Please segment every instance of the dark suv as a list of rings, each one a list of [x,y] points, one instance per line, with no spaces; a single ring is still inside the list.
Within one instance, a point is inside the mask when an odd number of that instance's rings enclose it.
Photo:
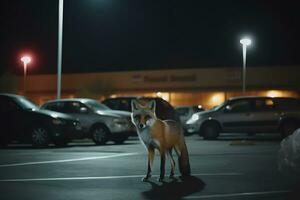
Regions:
[[[24,143],[31,143],[35,146],[46,146],[52,142],[56,145],[61,146],[66,144],[72,138],[76,137],[77,131],[81,130],[81,127],[78,121],[71,117],[67,115],[61,113],[43,110],[40,110],[38,106],[33,103],[26,98],[22,96],[10,94],[0,94],[0,106],[1,124],[0,141],[1,145],[5,145],[11,142],[16,141]]]
[[[132,96],[128,97],[121,97],[111,98],[105,99],[102,103],[114,110],[122,110],[131,112],[132,111],[131,106],[131,101],[134,99],[147,100],[145,101],[154,100],[156,101],[156,115],[159,119],[164,120],[170,119],[173,120],[180,122],[179,116],[178,115],[175,110],[171,105],[170,103],[161,98],[157,97],[145,97],[135,96]]]
[[[299,127],[300,127],[300,100],[295,98],[282,98],[260,97],[235,97],[237,98],[232,98],[226,101],[222,104],[210,110],[196,113],[186,122],[185,127],[186,131],[190,133],[198,133],[206,139],[215,139],[221,132],[240,133],[259,133],[280,132],[283,138],[289,135]]]

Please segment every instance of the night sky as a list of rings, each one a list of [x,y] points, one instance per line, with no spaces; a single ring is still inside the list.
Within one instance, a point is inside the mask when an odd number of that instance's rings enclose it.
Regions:
[[[227,0],[189,0],[183,1],[167,0],[65,0],[64,9],[63,64],[63,73],[136,70],[170,68],[233,67],[240,67],[242,63],[242,52],[239,40],[242,35],[249,35],[254,41],[247,54],[248,66],[258,66],[299,65],[300,25],[300,13],[296,1],[246,0],[231,1]],[[42,73],[56,73],[57,64],[57,42],[58,0],[1,0],[1,25],[0,62],[1,72],[9,69],[14,72],[22,74],[22,64],[18,59],[23,52],[30,52],[34,57],[34,61],[30,66],[29,73],[35,74]]]

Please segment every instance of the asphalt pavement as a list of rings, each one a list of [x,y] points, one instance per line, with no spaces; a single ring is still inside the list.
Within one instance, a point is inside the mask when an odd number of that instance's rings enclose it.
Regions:
[[[189,151],[192,174],[189,178],[182,179],[176,167],[176,180],[166,178],[164,183],[158,182],[159,168],[160,161],[157,153],[154,163],[153,176],[148,182],[140,181],[146,172],[147,154],[145,149],[136,137],[132,137],[122,145],[117,145],[112,143],[102,146],[96,146],[89,140],[73,141],[68,147],[58,148],[51,146],[47,148],[37,149],[27,145],[11,145],[4,149],[0,149],[0,200],[7,200],[64,200],[68,199],[77,200],[136,199],[200,199],[225,200],[229,199],[233,200],[240,199],[255,200],[260,199],[267,200],[300,199],[297,192],[300,188],[295,177],[278,172],[277,158],[280,142],[278,135],[261,135],[253,136],[228,134],[214,141],[205,141],[196,135],[185,137]],[[170,164],[166,161],[166,174],[170,172]]]

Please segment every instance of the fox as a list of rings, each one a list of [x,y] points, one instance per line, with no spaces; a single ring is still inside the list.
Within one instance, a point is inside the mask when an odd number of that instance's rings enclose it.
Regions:
[[[155,154],[155,150],[158,150],[160,154],[160,175],[158,181],[163,182],[165,175],[165,170],[166,154],[170,157],[171,170],[169,178],[174,179],[175,163],[172,153],[174,149],[178,158],[179,170],[183,178],[184,177],[190,176],[191,173],[188,150],[186,145],[184,137],[183,130],[180,123],[173,120],[161,120],[157,118],[155,113],[156,105],[156,101],[154,100],[144,102],[140,100],[132,100],[131,104],[132,110],[131,119],[136,128],[138,136],[141,142],[145,147],[148,153],[148,158],[147,171],[146,176],[142,178],[143,182],[147,181],[151,176],[154,158]]]

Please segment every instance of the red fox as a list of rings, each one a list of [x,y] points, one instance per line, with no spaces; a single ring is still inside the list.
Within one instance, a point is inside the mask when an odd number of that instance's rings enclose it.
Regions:
[[[148,152],[148,167],[146,176],[141,181],[147,181],[151,176],[152,167],[156,148],[160,153],[161,161],[159,181],[162,182],[164,178],[165,174],[165,166],[166,154],[168,154],[170,158],[171,166],[170,178],[174,178],[175,162],[172,155],[173,148],[178,155],[179,170],[182,176],[189,176],[191,172],[190,168],[188,151],[185,142],[184,137],[180,123],[172,120],[165,120],[163,121],[157,118],[155,114],[156,103],[155,100],[143,103],[136,100],[131,101],[132,110],[132,114],[131,118],[133,123],[136,127],[139,138],[146,148]]]

